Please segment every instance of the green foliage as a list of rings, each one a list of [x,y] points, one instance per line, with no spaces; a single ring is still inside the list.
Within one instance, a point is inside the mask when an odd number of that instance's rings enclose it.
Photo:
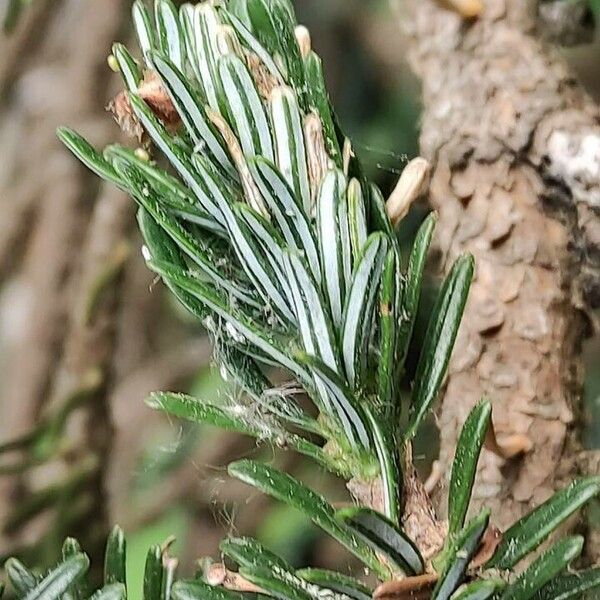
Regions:
[[[475,581],[460,587],[455,594],[451,595],[451,600],[487,600],[496,597],[495,594],[506,586],[505,582],[500,579],[491,579],[487,580]]]
[[[60,137],[73,152],[96,173],[129,192],[138,204],[149,264],[193,314],[201,318],[214,337],[219,360],[248,398],[219,407],[206,400],[160,393],[148,400],[151,405],[186,419],[227,428],[307,454],[334,473],[370,480],[384,474],[386,515],[397,522],[401,503],[399,468],[402,448],[399,420],[386,417],[401,414],[397,368],[406,355],[418,306],[426,250],[431,238],[433,219],[426,221],[404,274],[397,240],[379,191],[362,178],[351,178],[349,168],[359,171],[354,160],[342,160],[342,144],[326,92],[319,59],[311,50],[303,59],[293,33],[296,25],[291,8],[286,2],[236,2],[231,13],[221,6],[182,7],[178,25],[169,4],[156,3],[156,25],[142,2],[134,5],[134,21],[146,66],[160,77],[183,123],[176,132],[169,130],[136,89],[143,69],[120,44],[113,51],[122,72],[132,109],[157,148],[173,167],[168,172],[117,145],[98,153],[75,132],[61,128]],[[423,352],[411,410],[414,415],[405,439],[410,439],[434,401],[444,376],[472,273],[471,259],[461,259],[444,287]],[[263,367],[275,364],[287,371],[302,386],[320,414],[317,422],[306,415],[292,397],[283,397],[269,382]],[[319,435],[324,442],[318,445],[290,429],[292,425]],[[312,125],[317,137],[304,132]]]
[[[126,554],[124,533],[119,527],[115,527],[111,533],[106,545],[104,577],[100,588],[94,590],[88,571],[89,567],[89,559],[81,550],[75,539],[67,539],[63,548],[63,561],[43,577],[31,572],[15,559],[9,559],[5,566],[6,575],[17,597],[29,600],[55,600],[59,598],[63,600],[83,600],[87,598],[91,600],[124,600],[128,595],[125,577],[125,566]],[[169,597],[166,590],[166,583],[169,577],[169,566],[172,561],[166,549],[155,546],[148,553],[146,564],[146,577],[144,581],[144,599],[165,600]]]
[[[581,554],[584,541],[581,536],[574,536],[562,540],[558,542],[543,554],[521,573],[514,583],[507,587],[500,597],[503,600],[527,600],[531,598],[549,582],[562,572],[566,570],[571,562]]]
[[[115,527],[112,531],[108,539],[105,557],[104,574],[104,579],[107,584],[113,584],[117,583],[126,584],[126,544],[123,532],[120,527]]]
[[[450,550],[444,558],[443,567],[439,569],[440,573],[440,578],[433,592],[432,600],[448,600],[462,581],[469,564],[476,553],[480,543],[489,523],[490,512],[485,510],[460,531],[454,538],[450,538]]]
[[[444,379],[475,268],[470,257],[460,257],[441,288],[429,321],[413,381],[403,372],[420,300],[426,257],[435,224],[435,214],[425,220],[406,261],[380,191],[362,175],[362,168],[340,130],[326,91],[320,59],[297,40],[294,12],[288,0],[241,0],[182,6],[178,13],[169,0],[156,0],[154,18],[140,0],[134,3],[133,16],[143,60],[140,64],[118,43],[112,51],[122,73],[131,108],[159,156],[155,162],[119,145],[98,152],[73,130],[59,129],[59,137],[92,171],[129,193],[137,204],[146,262],[213,338],[216,359],[237,392],[224,401],[160,392],[148,398],[149,406],[186,420],[248,435],[271,446],[303,453],[329,472],[368,487],[380,486],[382,513],[363,506],[336,512],[326,499],[296,479],[265,464],[243,459],[228,466],[229,474],[299,511],[353,554],[381,581],[435,569],[437,580],[432,599],[541,598],[549,590],[589,590],[600,585],[596,572],[585,572],[576,581],[564,572],[583,547],[578,537],[559,541],[516,578],[511,570],[600,489],[598,478],[576,482],[510,528],[487,566],[491,572],[469,568],[491,519],[486,510],[465,525],[479,455],[492,413],[488,401],[476,406],[463,428],[452,471],[448,539],[437,555],[426,560],[403,527],[405,452],[435,402]],[[367,598],[373,593],[365,584],[336,572],[295,568],[249,537],[224,540],[221,552],[238,566],[236,576],[267,597],[297,600]],[[206,571],[189,580],[176,581],[177,562],[163,546],[149,549],[144,575],[144,599],[241,599],[248,596],[216,584]],[[86,558],[72,541],[67,543],[64,561],[42,580],[12,559],[6,571],[18,597],[90,597]],[[108,540],[103,588],[92,597],[119,598],[126,594],[124,537],[116,528]],[[182,122],[168,124],[144,94],[144,72],[156,73]],[[287,388],[274,386],[270,378],[273,366],[284,372],[314,404],[310,414]],[[399,391],[413,387],[406,399]]]
[[[464,425],[457,445],[450,483],[448,512],[449,518],[449,535],[455,535],[463,527],[471,496],[471,492],[475,479],[478,459],[484,442],[485,436],[490,424],[492,411],[490,402],[482,402],[472,410]]]
[[[375,551],[380,555],[386,556],[396,570],[403,574],[417,575],[423,573],[425,567],[424,562],[417,547],[403,532],[400,528],[376,511],[367,508],[353,507],[338,511],[336,517],[354,531],[359,538],[363,540]]]
[[[556,577],[548,584],[541,589],[534,597],[534,600],[567,600],[573,598],[579,598],[587,592],[596,589],[600,587],[600,568],[594,568],[588,570]]]
[[[37,577],[29,571],[15,559],[9,559],[5,567],[10,582],[18,597],[28,600],[54,600],[68,593],[77,594],[81,589],[80,581],[84,576],[89,567],[89,559],[84,553],[78,553],[70,556],[64,556],[64,561],[43,577]]]
[[[551,532],[564,522],[577,510],[587,502],[600,493],[600,477],[592,477],[576,481],[556,494],[528,515],[513,525],[504,535],[502,541],[495,554],[489,562],[487,566],[504,569],[509,569],[545,540]]]
[[[431,407],[441,387],[458,330],[473,273],[474,266],[472,257],[466,257],[458,260],[445,281],[430,319],[416,373],[408,428],[405,434],[405,439],[413,439],[424,417]]]
[[[333,537],[359,558],[366,566],[371,568],[380,576],[384,578],[389,577],[389,570],[376,557],[367,543],[363,541],[355,534],[353,530],[336,517],[333,507],[321,496],[290,476],[264,464],[248,460],[242,460],[229,465],[228,471],[231,476],[241,480],[255,487],[281,501],[288,503],[309,516],[314,523]]]
[[[323,569],[313,569],[309,568],[296,571],[296,574],[307,582],[315,584],[322,588],[329,589],[336,593],[343,594],[354,600],[371,600],[371,590],[359,581],[353,578],[343,574]]]

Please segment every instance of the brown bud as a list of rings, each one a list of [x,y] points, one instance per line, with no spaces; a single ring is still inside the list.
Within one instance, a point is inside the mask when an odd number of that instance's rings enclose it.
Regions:
[[[206,568],[205,575],[206,582],[211,586],[221,586],[225,582],[227,575],[227,571],[224,565],[220,563],[216,563],[210,565]]]
[[[238,171],[247,202],[254,209],[268,219],[270,215],[265,205],[261,194],[253,178],[239,141],[232,129],[223,117],[214,111],[208,110],[207,115],[212,123],[216,126],[224,140],[235,165]]]
[[[444,472],[441,461],[435,460],[432,464],[431,471],[427,479],[424,483],[424,487],[426,492],[431,495],[442,479],[444,474]]]
[[[349,138],[345,138],[343,146],[342,153],[343,171],[346,176],[349,174],[350,164],[352,160],[356,156],[351,142]]]
[[[156,72],[152,71],[146,72],[143,80],[139,86],[138,91],[139,96],[146,102],[153,112],[167,127],[176,128],[180,122],[180,118],[167,91]]]
[[[533,447],[533,442],[527,435],[519,433],[500,437],[497,437],[493,424],[488,429],[485,441],[485,447],[498,456],[507,460],[513,459],[520,455],[525,454],[531,451]]]
[[[394,225],[404,218],[408,212],[412,203],[421,195],[426,180],[430,170],[430,164],[426,159],[419,157],[409,162],[402,172],[396,187],[389,198],[386,204],[386,210],[389,217]]]
[[[250,71],[260,96],[266,100],[268,100],[273,89],[275,87],[279,85],[283,85],[283,81],[274,76],[255,53],[248,51],[244,51],[244,55],[247,67]]]
[[[327,153],[324,136],[322,123],[319,117],[316,113],[309,113],[304,120],[304,133],[312,201],[314,206],[319,187],[325,174],[331,167],[331,161]]]
[[[474,18],[480,15],[483,10],[483,4],[482,0],[446,0],[446,3],[462,16],[466,18]]]
[[[122,91],[107,105],[106,110],[112,113],[115,120],[121,129],[127,136],[135,138],[140,142],[144,142],[145,133],[144,128],[135,114],[131,106],[127,92]]]
[[[224,54],[234,54],[241,57],[244,55],[242,47],[233,27],[229,25],[220,25],[217,34],[217,44],[221,53]]]
[[[153,71],[147,71],[139,87],[137,93],[148,105],[152,111],[164,124],[171,131],[176,131],[180,124],[180,117],[157,73]],[[144,129],[132,108],[127,91],[122,91],[108,104],[107,110],[111,112],[119,126],[125,134],[136,139],[141,142],[146,142]]]
[[[245,579],[237,573],[230,571],[221,563],[217,563],[209,565],[205,572],[205,577],[208,584],[212,586],[221,586],[229,590],[247,593],[261,593],[263,590]]]
[[[311,35],[308,29],[304,25],[300,25],[295,28],[295,35],[302,57],[305,58],[309,55],[312,49]]]
[[[109,67],[113,72],[118,73],[120,70],[119,64],[116,58],[113,54],[110,54],[107,58],[107,63]]]
[[[437,575],[433,574],[419,575],[421,576],[410,577],[400,580],[394,580],[382,584],[373,592],[373,600],[429,600],[432,591],[438,579]]]

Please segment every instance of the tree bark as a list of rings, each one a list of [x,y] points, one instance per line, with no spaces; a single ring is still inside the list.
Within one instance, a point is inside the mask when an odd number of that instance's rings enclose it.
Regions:
[[[467,20],[437,0],[408,0],[404,5],[402,21],[410,38],[410,61],[423,86],[421,154],[433,163],[429,202],[440,213],[436,244],[442,269],[446,273],[459,255],[468,251],[476,257],[476,274],[452,361],[439,416],[442,472],[448,474],[460,429],[471,407],[484,396],[493,400],[493,423],[502,456],[484,448],[474,492],[474,511],[483,505],[491,507],[498,526],[505,528],[581,471],[578,459],[581,443],[582,340],[590,333],[589,311],[600,304],[599,269],[600,257],[600,112],[574,79],[559,54],[542,40],[537,2],[522,0],[486,0],[478,18]],[[445,485],[438,492],[439,509],[443,512]]]

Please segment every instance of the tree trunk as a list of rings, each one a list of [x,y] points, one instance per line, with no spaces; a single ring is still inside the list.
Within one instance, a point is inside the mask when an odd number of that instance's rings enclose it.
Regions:
[[[437,0],[409,0],[401,10],[411,43],[409,60],[422,81],[424,109],[420,153],[433,163],[429,202],[439,213],[437,244],[441,266],[446,273],[459,255],[468,251],[476,257],[476,274],[450,369],[439,417],[442,472],[448,473],[460,428],[472,406],[484,396],[493,400],[493,422],[499,448],[483,450],[474,495],[474,511],[483,505],[491,507],[498,526],[506,527],[579,473],[582,375],[581,341],[590,333],[588,311],[600,304],[598,269],[600,262],[600,112],[572,77],[558,53],[542,41],[536,2],[523,0],[485,0],[483,11],[476,19],[466,19]],[[438,500],[442,511],[445,485],[440,487]]]

